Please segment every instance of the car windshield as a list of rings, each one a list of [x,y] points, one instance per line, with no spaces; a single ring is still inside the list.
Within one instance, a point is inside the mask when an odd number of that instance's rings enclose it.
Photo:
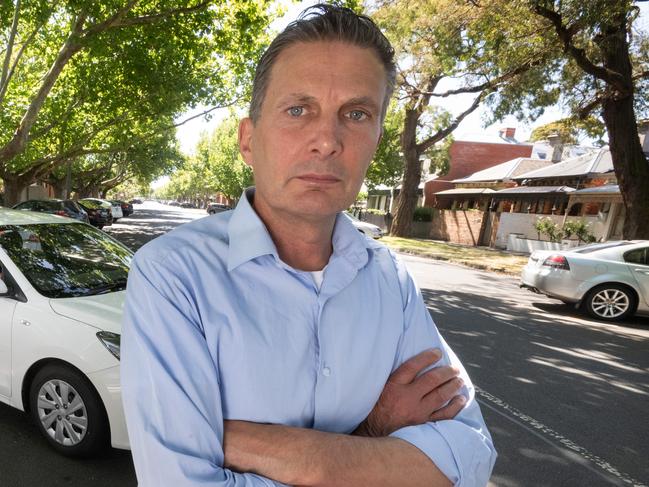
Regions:
[[[0,226],[0,245],[15,264],[39,293],[50,298],[61,298],[85,296],[125,289],[132,252],[102,232],[84,224],[45,224]]]

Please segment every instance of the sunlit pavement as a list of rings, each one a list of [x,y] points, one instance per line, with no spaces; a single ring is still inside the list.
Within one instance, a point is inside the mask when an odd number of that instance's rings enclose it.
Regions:
[[[104,231],[116,238],[133,250],[137,250],[148,241],[192,220],[208,216],[206,209],[187,209],[166,205],[151,201],[147,201],[142,204],[134,205],[134,213],[125,218],[120,219],[110,226],[104,227]]]

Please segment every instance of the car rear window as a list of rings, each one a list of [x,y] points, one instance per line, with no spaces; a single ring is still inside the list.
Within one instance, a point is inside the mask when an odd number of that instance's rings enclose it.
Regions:
[[[649,247],[645,247],[632,250],[624,253],[624,258],[625,262],[636,264],[645,265],[649,265]]]
[[[571,251],[575,253],[586,254],[592,252],[616,247],[629,245],[633,243],[629,241],[617,241],[613,242],[609,242],[592,244],[577,248]]]
[[[102,205],[98,202],[91,200],[81,200],[80,203],[90,208],[95,209],[102,208]]]
[[[69,209],[75,212],[80,212],[80,210],[79,206],[75,201],[71,200],[68,200],[64,201],[64,206]]]

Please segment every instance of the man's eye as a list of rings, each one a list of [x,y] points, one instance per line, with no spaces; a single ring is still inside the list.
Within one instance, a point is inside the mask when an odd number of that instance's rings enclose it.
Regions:
[[[300,106],[296,106],[288,109],[288,114],[294,117],[298,117],[302,115],[304,112],[304,108]]]
[[[348,113],[348,117],[353,120],[355,121],[359,121],[363,120],[367,118],[367,114],[364,112],[360,110],[353,110]]]

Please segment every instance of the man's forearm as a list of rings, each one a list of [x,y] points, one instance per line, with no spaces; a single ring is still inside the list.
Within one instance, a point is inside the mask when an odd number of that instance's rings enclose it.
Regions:
[[[225,466],[236,471],[256,473],[285,484],[311,486],[357,486],[361,485],[384,486],[451,486],[450,482],[426,455],[413,445],[396,438],[366,438],[277,425],[266,425],[237,421],[226,421],[224,438]]]

